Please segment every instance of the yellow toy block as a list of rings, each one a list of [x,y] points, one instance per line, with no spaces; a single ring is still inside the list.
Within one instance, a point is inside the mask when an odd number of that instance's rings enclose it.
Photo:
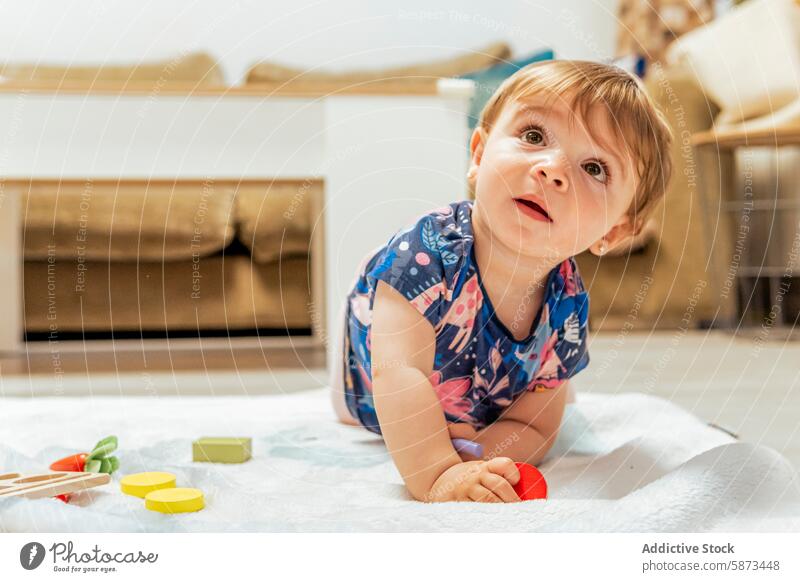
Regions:
[[[198,462],[241,463],[250,459],[252,447],[250,438],[207,437],[203,437],[193,442],[193,461]]]
[[[153,491],[149,493],[145,496],[145,507],[149,510],[158,512],[171,514],[197,511],[204,508],[204,498],[203,494],[200,490],[193,488],[170,488]]]
[[[127,475],[121,479],[120,486],[123,493],[143,498],[152,491],[168,488],[174,488],[176,484],[176,478],[174,474],[163,472],[145,472]]]

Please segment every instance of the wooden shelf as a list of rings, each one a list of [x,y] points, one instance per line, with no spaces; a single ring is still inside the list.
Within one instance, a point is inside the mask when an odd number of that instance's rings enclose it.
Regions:
[[[750,211],[779,210],[795,210],[800,209],[800,199],[754,199],[750,201]],[[736,200],[726,200],[722,205],[723,210],[732,212],[739,211],[743,211],[745,207],[743,198]]]
[[[262,83],[254,83],[237,86],[207,86],[190,83],[171,83],[161,86],[156,82],[99,82],[77,82],[73,81],[60,83],[37,81],[11,81],[0,83],[0,92],[7,93],[78,95],[96,94],[113,95],[191,96],[230,97],[250,97],[257,96],[300,97],[313,98],[337,94],[354,95],[436,95],[441,93],[440,81],[456,83],[460,80],[444,80],[430,77],[406,78],[353,81],[297,81]]]
[[[778,279],[791,278],[786,273],[786,267],[782,266],[770,266],[766,265],[762,266],[744,265],[739,265],[736,275],[737,279],[747,278],[750,279]]]
[[[790,145],[800,145],[800,126],[746,131],[741,129],[723,130],[711,130],[695,133],[692,137],[692,145],[699,146],[715,145],[721,149],[731,150],[740,147],[770,146],[775,147]]]

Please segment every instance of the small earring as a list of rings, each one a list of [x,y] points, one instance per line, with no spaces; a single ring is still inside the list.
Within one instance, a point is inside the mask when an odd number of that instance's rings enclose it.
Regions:
[[[599,252],[601,255],[605,253],[607,249],[607,245],[605,240],[603,240],[599,248]]]

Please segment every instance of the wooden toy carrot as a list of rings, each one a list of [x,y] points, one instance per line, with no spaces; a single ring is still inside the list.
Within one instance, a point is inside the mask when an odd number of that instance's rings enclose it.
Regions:
[[[57,471],[84,472],[86,458],[88,457],[88,453],[78,453],[80,454],[71,455],[55,462],[50,465],[51,470]]]
[[[79,453],[68,456],[52,463],[49,468],[54,471],[104,473],[111,474],[119,468],[119,460],[110,454],[117,449],[118,443],[116,436],[109,436],[99,441],[90,453]],[[67,503],[70,498],[69,494],[55,496],[59,499]]]

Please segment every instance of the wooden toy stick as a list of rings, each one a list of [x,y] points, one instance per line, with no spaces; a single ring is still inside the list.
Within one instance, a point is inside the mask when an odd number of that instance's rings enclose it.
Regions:
[[[82,473],[73,474],[69,473],[52,474],[22,478],[13,481],[11,485],[0,485],[0,495],[7,494],[11,497],[11,493],[18,494],[47,485],[58,483],[71,482],[75,480],[76,475],[82,475]]]
[[[5,474],[1,476],[5,479],[0,480],[0,497],[8,497],[21,496],[31,499],[50,497],[67,493],[74,493],[108,483],[111,479],[110,475],[102,473],[92,473],[60,472],[21,477],[17,474]]]

